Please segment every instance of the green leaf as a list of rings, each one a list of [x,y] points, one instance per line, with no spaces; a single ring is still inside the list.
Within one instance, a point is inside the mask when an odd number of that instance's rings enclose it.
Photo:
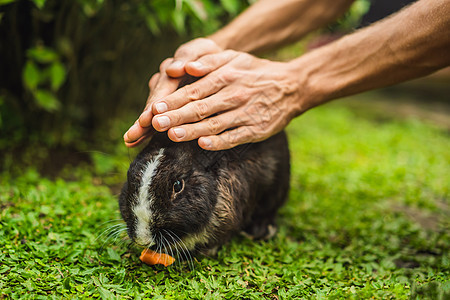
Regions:
[[[10,267],[6,266],[4,266],[0,268],[0,274],[2,274],[10,270]]]
[[[0,5],[5,5],[16,1],[17,0],[0,0]]]
[[[102,299],[114,299],[116,298],[112,292],[100,286],[98,288],[98,292],[99,292]]]
[[[53,91],[55,91],[59,89],[64,82],[66,78],[66,72],[65,68],[63,64],[59,62],[54,62],[51,66],[49,70],[50,71],[50,75],[51,87]]]
[[[152,33],[157,36],[161,33],[161,32],[155,17],[152,15],[150,15],[145,18],[147,26]]]
[[[222,0],[220,1],[225,10],[232,15],[236,15],[239,10],[239,1],[235,0]]]
[[[172,14],[173,24],[175,29],[179,34],[183,34],[185,31],[184,23],[185,17],[185,16],[182,10],[176,10],[178,9],[174,10],[173,10]]]
[[[60,107],[60,103],[58,99],[50,92],[46,90],[37,90],[34,94],[36,102],[38,105],[49,112],[58,110]]]
[[[32,0],[36,6],[40,9],[42,9],[45,4],[46,0]]]
[[[35,90],[41,80],[41,74],[36,64],[31,61],[27,61],[23,71],[23,80],[26,87],[31,90]]]
[[[70,277],[66,277],[64,281],[63,280],[63,285],[65,289],[70,290],[71,286],[71,281]]]
[[[98,0],[94,1],[81,1],[84,13],[89,17],[92,17],[97,14],[97,12],[101,9],[103,2],[103,0]]]
[[[111,248],[108,248],[107,250],[109,258],[113,261],[121,262],[119,261],[121,261],[121,257],[120,256],[116,251]]]
[[[41,47],[36,47],[28,50],[27,53],[29,57],[34,59],[35,60],[40,63],[49,63],[54,61],[58,59],[58,54],[53,50],[49,48]]]

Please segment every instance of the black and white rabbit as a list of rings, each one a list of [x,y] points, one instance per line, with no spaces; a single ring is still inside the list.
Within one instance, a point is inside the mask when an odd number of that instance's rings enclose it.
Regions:
[[[275,233],[275,218],[277,211],[287,198],[290,176],[290,160],[286,135],[284,131],[262,142],[241,145],[230,150],[218,151],[207,151],[200,148],[196,141],[177,143],[171,141],[165,133],[158,133],[131,164],[119,200],[120,211],[126,223],[129,237],[137,244],[158,249],[188,250],[191,252],[212,255],[236,233],[243,231],[255,238],[265,238]]]

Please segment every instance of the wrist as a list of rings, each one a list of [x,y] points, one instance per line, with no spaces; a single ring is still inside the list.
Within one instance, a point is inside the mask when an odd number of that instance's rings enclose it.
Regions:
[[[302,112],[332,100],[354,94],[368,89],[367,86],[367,77],[374,73],[377,65],[371,58],[373,52],[360,44],[366,45],[359,38],[355,40],[353,36],[347,36],[329,44],[321,47],[309,52],[290,62],[297,71],[298,75],[299,85],[300,92],[305,99],[303,105]]]
[[[233,36],[229,34],[224,30],[222,29],[209,36],[206,37],[206,38],[211,40],[218,46],[224,50],[226,49],[230,49],[230,41],[232,37]]]
[[[287,63],[288,65],[288,72],[295,80],[295,85],[296,101],[293,105],[293,113],[295,117],[300,115],[313,108],[332,99],[331,94],[333,94],[333,86],[325,84],[326,80],[323,73],[321,73],[322,66],[322,60],[311,52],[302,56]]]

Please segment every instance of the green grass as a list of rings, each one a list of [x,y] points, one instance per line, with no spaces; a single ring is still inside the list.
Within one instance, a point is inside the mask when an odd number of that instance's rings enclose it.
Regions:
[[[139,250],[100,235],[111,223],[104,223],[118,218],[117,198],[104,183],[113,184],[124,178],[126,167],[121,167],[118,174],[113,173],[117,165],[123,166],[129,159],[124,150],[118,150],[121,156],[92,155],[96,164],[92,174],[89,168],[66,169],[64,174],[74,180],[47,180],[31,169],[13,177],[5,173],[1,174],[0,203],[0,298],[57,298],[100,297],[106,299],[118,298],[215,299],[221,298],[278,299],[307,298],[379,298],[448,299],[450,292],[448,250],[450,246],[449,222],[450,142],[448,132],[428,124],[410,119],[387,119],[363,110],[350,110],[345,103],[332,103],[307,113],[293,122],[288,129],[293,162],[291,197],[279,216],[280,231],[274,239],[266,242],[255,242],[239,236],[220,250],[217,258],[200,258],[192,271],[184,265],[166,268],[144,266],[138,259]]]

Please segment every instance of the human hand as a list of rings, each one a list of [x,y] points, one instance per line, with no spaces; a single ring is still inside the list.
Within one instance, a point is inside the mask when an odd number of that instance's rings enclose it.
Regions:
[[[153,115],[152,124],[157,131],[168,131],[168,135],[171,140],[178,142],[198,139],[199,146],[207,150],[219,150],[228,149],[243,143],[255,142],[263,140],[282,130],[292,118],[304,111],[306,106],[300,94],[300,74],[290,63],[275,62],[255,57],[246,53],[227,50],[216,54],[205,55],[193,62],[186,63],[185,69],[188,74],[202,78],[192,84],[184,86],[165,98],[153,102],[152,108],[145,113]]]
[[[186,75],[185,68],[185,63],[194,61],[203,55],[217,53],[223,50],[212,40],[204,38],[198,38],[182,45],[177,49],[173,58],[169,58],[163,61],[160,66],[160,71],[152,76],[149,82],[150,93],[145,106],[144,111],[139,118],[124,135],[124,140],[127,147],[132,147],[136,146],[146,139],[154,134],[155,130],[151,127],[151,123],[153,116],[151,108],[152,103],[169,95],[177,89],[184,75]]]

